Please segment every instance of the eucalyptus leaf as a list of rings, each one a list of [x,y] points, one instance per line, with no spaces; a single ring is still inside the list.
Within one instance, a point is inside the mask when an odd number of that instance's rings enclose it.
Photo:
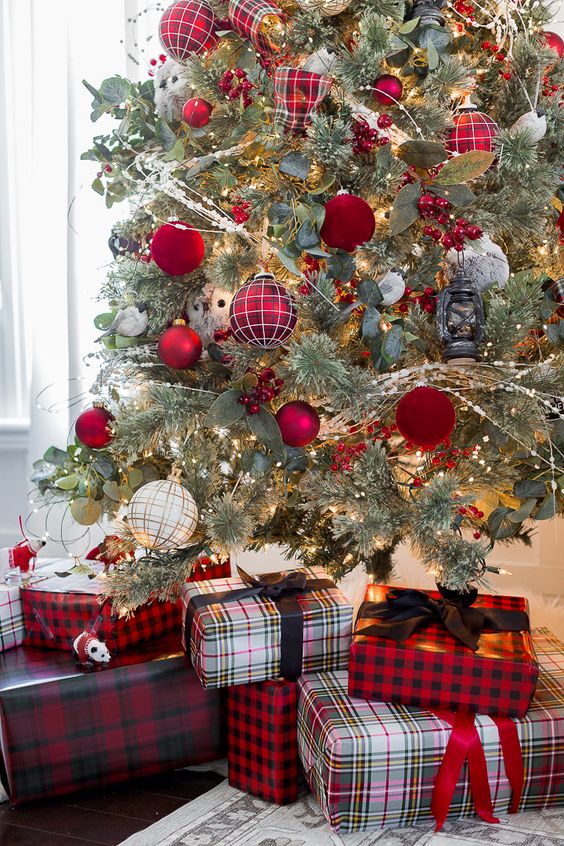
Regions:
[[[100,88],[100,95],[106,102],[112,105],[119,105],[125,101],[131,93],[132,87],[130,81],[118,76],[104,80]]]
[[[555,494],[551,492],[545,498],[533,516],[535,520],[544,520],[554,517],[557,512],[557,503]]]
[[[78,485],[79,481],[79,477],[75,474],[69,474],[58,479],[55,483],[56,487],[62,490],[69,491],[75,489]]]
[[[280,453],[283,449],[282,436],[277,422],[275,418],[272,414],[261,407],[259,413],[252,415],[247,415],[247,421],[250,431],[254,434],[258,441],[270,449],[275,453]]]
[[[281,202],[274,202],[270,207],[268,213],[268,219],[271,224],[283,224],[292,214],[292,209],[288,204]]]
[[[368,307],[364,313],[361,326],[361,330],[363,339],[371,340],[379,336],[381,332],[380,327],[381,314],[373,307]]]
[[[412,139],[407,141],[400,145],[397,152],[398,157],[408,164],[418,168],[428,169],[436,166],[447,159],[447,153],[443,145],[437,142],[427,141],[416,139]],[[463,181],[458,178],[457,182]],[[414,183],[415,187],[419,187]]]
[[[87,89],[91,94],[96,102],[101,102],[101,97],[100,92],[89,83],[85,80],[82,80],[82,83]]]
[[[428,66],[431,71],[436,69],[439,65],[440,59],[439,53],[436,48],[432,41],[430,41],[427,46],[427,60]]]
[[[285,469],[289,472],[303,472],[307,469],[308,463],[308,458],[305,450],[301,447],[294,447],[286,446],[286,458]]]
[[[314,196],[324,193],[332,186],[336,179],[335,174],[325,173],[320,182],[315,189],[309,191],[310,195]]]
[[[378,284],[372,280],[368,279],[363,279],[358,285],[356,290],[359,300],[369,306],[377,306],[382,302],[383,296],[380,288]]]
[[[412,32],[419,25],[420,19],[419,17],[415,17],[412,19],[407,21],[400,26],[399,32],[403,34],[408,34]]]
[[[64,466],[64,465],[69,458],[68,453],[56,447],[52,446],[46,450],[43,456],[43,460],[53,465],[60,467]]]
[[[299,247],[303,250],[308,250],[308,249],[319,245],[319,236],[316,230],[310,220],[305,220],[302,224],[296,236],[295,241],[298,247]]]
[[[128,484],[131,489],[134,490],[144,484],[144,479],[142,471],[138,469],[132,469],[128,475]]]
[[[204,425],[208,428],[215,428],[228,427],[241,420],[246,412],[245,407],[239,402],[242,392],[236,389],[230,389],[219,395],[210,408],[204,420]]]
[[[384,334],[381,346],[381,356],[389,363],[393,363],[399,359],[403,350],[403,334],[401,326],[397,325],[393,325],[391,329]]]
[[[129,502],[131,499],[134,493],[130,486],[126,484],[118,486],[118,488],[120,499]]]
[[[537,480],[527,479],[516,481],[513,487],[513,495],[521,499],[527,499],[532,497],[539,498],[544,497],[546,493],[546,487],[545,483]]]
[[[280,172],[286,175],[298,178],[302,180],[306,179],[311,168],[311,160],[305,155],[296,151],[292,151],[285,155],[280,162],[279,167]]]
[[[495,160],[495,153],[491,153],[483,150],[472,150],[449,160],[440,171],[439,179],[441,184],[446,185],[463,183],[476,178],[486,172]]]
[[[99,519],[101,515],[101,506],[99,502],[87,497],[78,497],[70,504],[70,511],[74,520],[81,525],[88,526],[95,524]]]
[[[115,311],[107,312],[103,313],[96,316],[93,322],[96,329],[101,331],[105,331],[109,328],[113,321],[117,312]]]
[[[109,456],[102,453],[102,454],[97,455],[92,464],[92,468],[101,476],[106,479],[110,479],[116,472],[116,466],[113,460]]]
[[[472,204],[477,197],[470,188],[470,187],[464,184],[443,185],[434,181],[432,187],[434,193],[447,199],[456,208],[465,208]]]
[[[120,502],[120,496],[118,486],[115,481],[106,481],[103,485],[103,491],[106,496],[111,500],[115,502]]]
[[[492,511],[487,520],[492,539],[499,540],[510,537],[516,533],[519,526],[506,519],[508,514],[516,510],[504,506],[500,506]]]
[[[537,504],[537,498],[530,498],[524,502],[518,510],[508,513],[507,518],[510,521],[514,523],[521,523],[530,516],[532,511]]]
[[[404,186],[397,194],[390,214],[389,223],[389,227],[390,235],[397,235],[406,229],[419,219],[419,212],[417,204],[420,194],[420,189],[418,183],[411,183]]]
[[[353,276],[356,271],[356,265],[353,257],[342,250],[338,250],[327,262],[327,268],[332,278],[344,282],[348,282]]]
[[[450,43],[450,29],[432,25],[427,25],[421,29],[417,36],[418,44],[421,48],[429,50],[429,47],[436,50],[439,54],[445,51],[445,49]]]
[[[92,189],[97,193],[102,196],[103,196],[105,192],[105,188],[102,180],[97,176],[93,181],[91,185]]]
[[[273,463],[273,456],[257,451],[253,453],[252,463],[250,470],[252,476],[256,478],[264,477],[271,470]]]
[[[301,275],[299,270],[294,259],[284,253],[283,250],[278,250],[278,257],[280,261],[287,270],[294,275],[299,276]]]
[[[155,135],[157,140],[163,147],[167,151],[172,150],[176,142],[176,135],[166,121],[162,118],[158,118],[155,125]]]

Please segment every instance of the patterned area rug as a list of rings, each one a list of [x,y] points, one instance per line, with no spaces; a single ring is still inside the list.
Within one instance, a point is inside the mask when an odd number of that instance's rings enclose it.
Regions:
[[[313,796],[305,795],[294,805],[282,807],[263,802],[231,787],[226,781],[157,823],[127,839],[121,846],[497,846],[564,846],[564,808],[501,817],[500,825],[488,825],[478,818],[454,820],[447,823],[438,835],[428,826],[378,830],[367,833],[338,835],[329,828]]]

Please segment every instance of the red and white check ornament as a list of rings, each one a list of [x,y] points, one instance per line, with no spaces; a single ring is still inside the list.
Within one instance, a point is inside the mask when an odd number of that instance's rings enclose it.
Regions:
[[[332,84],[332,77],[311,72],[299,68],[281,67],[276,70],[274,77],[275,122],[286,130],[303,131],[309,122],[312,113],[328,94]]]
[[[214,48],[217,42],[214,13],[210,5],[204,0],[178,0],[164,11],[159,24],[159,33],[162,46],[167,55],[181,62],[186,60],[192,54],[198,54]]]
[[[279,49],[275,42],[275,28],[281,28],[282,11],[274,4],[265,0],[229,0],[228,11],[228,17],[235,31],[242,37],[248,39],[257,50],[268,53],[275,52]]]

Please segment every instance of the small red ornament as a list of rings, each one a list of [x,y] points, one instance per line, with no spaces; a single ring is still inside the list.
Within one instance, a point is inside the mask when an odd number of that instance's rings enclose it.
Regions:
[[[556,33],[549,31],[544,31],[541,35],[542,40],[544,41],[547,47],[556,52],[561,60],[564,56],[564,41],[561,36]]]
[[[187,101],[183,108],[183,120],[192,128],[201,128],[207,125],[209,122],[213,106],[206,100],[199,98],[192,98]]]
[[[269,349],[281,346],[293,333],[297,320],[296,306],[291,296],[285,287],[276,281],[275,277],[269,273],[259,273],[251,280],[243,285],[233,298],[230,308],[230,327],[235,338],[240,342],[247,342],[253,346]]]
[[[433,448],[450,436],[454,428],[456,421],[455,408],[447,395],[433,387],[423,386],[414,388],[401,398],[396,408],[395,420],[400,433],[406,439],[424,448]]]
[[[374,99],[381,105],[391,105],[400,100],[403,92],[403,86],[401,80],[396,76],[389,74],[383,74],[375,82],[373,88]]]
[[[182,370],[190,368],[198,361],[202,353],[202,343],[199,335],[182,320],[175,320],[172,326],[165,330],[158,341],[158,355],[163,364],[172,369]]]
[[[447,133],[445,145],[448,150],[460,154],[476,150],[492,152],[494,148],[494,140],[499,132],[499,127],[491,117],[477,110],[475,106],[470,106],[461,110],[454,115],[454,128]]]
[[[374,214],[369,204],[363,198],[350,194],[338,194],[327,202],[325,206],[325,219],[320,231],[321,237],[327,246],[335,248],[340,248],[348,252],[353,252],[355,248],[365,243],[371,239],[375,230],[375,221]]]
[[[160,20],[159,29],[161,44],[168,55],[180,61],[184,61],[193,53],[198,54],[213,48],[217,42],[214,24],[214,13],[211,7],[205,0],[178,0],[165,10]]]
[[[151,242],[151,256],[160,269],[172,277],[190,273],[200,266],[204,257],[205,247],[201,234],[189,224],[179,221],[163,224],[155,233]]]
[[[82,412],[77,419],[75,425],[75,432],[77,439],[86,446],[95,449],[102,449],[112,441],[113,437],[108,425],[115,419],[111,413],[104,407],[100,405],[94,405],[93,407]]]
[[[314,441],[320,430],[320,418],[315,408],[303,401],[291,401],[282,406],[275,415],[282,435],[282,440],[286,445],[296,447],[303,447]]]

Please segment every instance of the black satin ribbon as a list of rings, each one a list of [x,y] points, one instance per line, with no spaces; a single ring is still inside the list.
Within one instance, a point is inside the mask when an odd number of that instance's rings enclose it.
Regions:
[[[483,631],[498,632],[509,631],[513,632],[529,630],[529,619],[526,612],[486,608],[466,607],[442,598],[435,599],[424,592],[411,589],[392,589],[387,592],[386,602],[364,602],[359,611],[358,619],[376,619],[380,621],[377,625],[356,628],[355,635],[378,636],[389,638],[402,644],[417,630],[433,623],[441,622],[452,635],[473,651],[477,650],[480,637]]]
[[[299,570],[272,573],[254,577],[237,567],[240,578],[246,583],[247,587],[214,593],[204,593],[191,596],[187,609],[186,629],[189,636],[194,616],[198,609],[217,603],[224,604],[253,597],[269,599],[275,603],[280,615],[281,636],[280,647],[280,674],[286,679],[294,679],[301,675],[303,654],[303,613],[297,598],[298,594],[332,588],[335,586],[333,580],[308,578],[305,572]]]

